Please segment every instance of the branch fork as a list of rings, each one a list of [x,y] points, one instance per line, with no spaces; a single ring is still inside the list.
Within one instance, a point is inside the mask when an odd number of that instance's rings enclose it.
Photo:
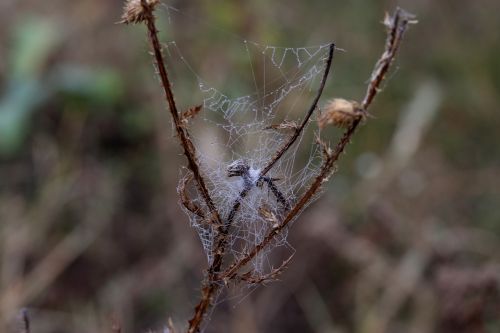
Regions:
[[[295,123],[272,125],[265,129],[285,129],[294,131],[289,138],[255,177],[249,176],[249,168],[243,161],[237,161],[228,167],[228,177],[243,177],[244,186],[227,217],[223,220],[207,188],[187,126],[188,121],[200,111],[202,107],[194,107],[180,115],[177,108],[166,68],[155,22],[154,11],[160,0],[127,0],[121,22],[127,24],[142,23],[146,25],[153,56],[173,121],[177,137],[186,157],[190,173],[180,184],[178,190],[182,205],[201,219],[205,220],[214,226],[216,231],[211,263],[202,286],[201,298],[194,310],[193,316],[189,321],[188,333],[198,332],[208,310],[212,306],[214,294],[231,280],[257,284],[276,279],[290,262],[291,257],[286,260],[277,268],[266,274],[255,274],[251,271],[239,274],[242,269],[263,250],[270,245],[281,232],[287,228],[289,223],[295,219],[334,172],[338,160],[362,121],[366,118],[367,112],[377,94],[395,56],[409,24],[415,23],[414,16],[399,8],[391,15],[386,15],[383,22],[387,29],[387,38],[384,52],[373,69],[365,96],[360,104],[351,101],[330,115],[321,127],[332,124],[346,129],[344,133],[334,148],[330,148],[317,134],[316,140],[323,153],[323,162],[319,173],[302,195],[294,204],[287,201],[274,183],[275,179],[265,176],[298,139],[317,107],[325,86],[332,63],[335,44],[331,44],[320,86],[316,95],[304,118],[300,124]],[[262,207],[261,215],[272,223],[263,240],[223,269],[223,260],[225,256],[229,229],[240,207],[242,201],[254,187],[261,186],[266,183],[278,202],[284,207],[284,216],[280,217]],[[200,207],[193,203],[187,194],[186,187],[193,180],[202,198],[204,207]]]

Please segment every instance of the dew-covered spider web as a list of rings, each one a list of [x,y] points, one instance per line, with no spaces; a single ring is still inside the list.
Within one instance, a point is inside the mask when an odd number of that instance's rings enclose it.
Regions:
[[[330,44],[301,47],[284,47],[252,41],[223,32],[219,35],[203,24],[186,17],[180,10],[166,5],[168,35],[164,41],[164,52],[169,70],[172,75],[173,87],[179,109],[185,110],[201,104],[201,112],[186,121],[209,192],[228,231],[225,262],[231,262],[241,257],[262,241],[271,229],[281,221],[317,174],[321,163],[320,152],[314,140],[313,125],[307,126],[297,140],[264,177],[260,177],[262,169],[269,163],[274,155],[287,141],[304,118],[316,95],[326,66]],[[191,207],[197,207],[201,209],[188,209],[183,205],[193,227],[198,233],[209,263],[213,260],[214,239],[218,228],[210,219],[208,210],[203,199],[191,181],[187,191]],[[272,263],[270,252],[273,248],[281,246],[291,248],[286,241],[287,235],[286,230],[275,239],[273,244],[262,251],[251,263],[250,269],[256,274],[265,274],[280,263]],[[184,188],[189,171],[183,170],[180,189]],[[246,186],[251,188],[243,198],[241,194]],[[238,209],[233,208],[238,198],[240,203]],[[190,19],[189,25],[181,22]]]

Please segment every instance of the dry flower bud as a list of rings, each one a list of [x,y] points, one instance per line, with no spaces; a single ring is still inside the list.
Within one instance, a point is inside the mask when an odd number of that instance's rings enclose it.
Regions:
[[[321,129],[328,125],[332,124],[334,126],[341,128],[348,128],[354,121],[364,117],[367,115],[364,111],[356,101],[349,101],[341,98],[337,98],[328,102],[325,106],[323,111],[318,118],[318,125]]]
[[[127,23],[125,24],[135,23],[139,23],[145,20],[147,14],[152,12],[155,6],[160,3],[160,0],[128,0],[125,5],[121,23]]]

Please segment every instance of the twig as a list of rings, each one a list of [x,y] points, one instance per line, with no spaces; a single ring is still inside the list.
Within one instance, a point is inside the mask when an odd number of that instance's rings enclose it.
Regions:
[[[182,204],[187,210],[196,215],[202,219],[206,219],[202,209],[198,206],[191,200],[186,192],[188,183],[192,181],[193,177],[191,173],[186,176],[185,176],[178,187],[178,194],[180,198]]]
[[[21,310],[22,327],[23,327],[22,333],[30,333],[31,331],[31,324],[29,314],[27,309],[25,308]]]
[[[325,151],[326,157],[319,174],[307,190],[279,225],[270,230],[262,242],[257,245],[241,259],[234,263],[223,273],[218,277],[221,279],[229,280],[235,277],[238,271],[254,258],[254,257],[274,240],[275,236],[279,234],[301,211],[312,199],[319,189],[322,183],[326,181],[334,170],[334,166],[355,132],[362,119],[359,118],[354,120],[345,132],[337,144],[333,152]],[[385,50],[381,57],[376,64],[371,76],[371,79],[364,99],[362,105],[365,113],[379,90],[380,85],[384,78],[395,56],[408,24],[412,22],[413,16],[398,7],[393,16],[386,16],[384,23],[388,29],[388,35]]]
[[[366,110],[371,104],[373,100],[379,91],[380,86],[386,75],[399,47],[408,24],[416,23],[415,16],[398,7],[392,16],[386,13],[383,22],[388,31],[387,35],[385,51],[377,62],[373,71],[372,72],[369,84],[364,98],[362,104],[363,109]]]
[[[278,280],[278,278],[288,266],[290,262],[294,255],[291,255],[288,259],[284,260],[282,264],[276,268],[272,268],[269,273],[263,275],[253,274],[253,271],[249,271],[243,274],[238,276],[239,280],[247,282],[249,284],[264,284],[267,282],[274,281]]]
[[[283,155],[295,142],[298,138],[309,121],[309,120],[317,106],[323,92],[330,70],[332,64],[335,47],[335,43],[331,43],[329,47],[329,51],[327,60],[321,83],[316,96],[300,126],[296,128],[293,134],[289,139],[276,153],[271,159],[271,160],[262,170],[259,177],[265,176],[274,165]]]
[[[209,267],[207,280],[202,290],[202,297],[195,309],[195,314],[189,322],[189,327],[188,332],[193,333],[198,331],[205,313],[211,305],[211,299],[213,294],[219,287],[217,283],[218,279],[217,277],[222,266],[222,259],[225,253],[228,232],[241,205],[241,201],[245,198],[254,185],[246,181],[244,187],[235,201],[224,223],[224,228],[216,237],[214,249],[214,258],[211,266]],[[300,126],[294,132],[294,133],[283,147],[278,150],[269,163],[260,173],[259,178],[260,180],[294,143],[300,135],[315,109],[323,91],[331,67],[335,45],[331,43],[325,69],[319,90],[313,102]]]
[[[335,49],[335,45],[333,42],[329,47],[329,53],[320,86],[316,96],[300,126],[294,128],[294,132],[287,141],[275,154],[267,165],[260,171],[259,180],[260,180],[265,176],[274,165],[295,142],[302,132],[316,108],[325,86],[331,66]],[[230,227],[241,205],[241,202],[252,188],[251,186],[245,186],[234,203],[226,221],[226,225]]]
[[[322,94],[331,65],[335,46],[331,44],[325,70],[318,93],[301,124],[294,131],[287,142],[279,149],[260,173],[257,182],[245,181],[245,185],[235,202],[226,220],[222,223],[219,213],[209,193],[201,173],[194,146],[178,112],[163,58],[161,45],[159,41],[153,11],[159,0],[129,0],[123,18],[123,22],[128,23],[144,22],[147,26],[149,39],[153,50],[153,54],[177,135],[183,148],[198,189],[216,224],[216,233],[212,252],[213,258],[202,287],[202,294],[201,299],[195,308],[194,315],[189,321],[188,333],[198,332],[206,312],[212,304],[212,298],[214,294],[222,285],[221,281],[235,278],[237,272],[273,241],[276,236],[297,216],[312,199],[322,185],[334,171],[336,163],[361,122],[362,117],[355,119],[347,129],[333,151],[324,147],[324,161],[319,174],[295,205],[287,212],[282,222],[274,225],[262,242],[257,245],[243,257],[237,260],[222,273],[220,273],[224,257],[228,231],[241,204],[241,201],[257,183],[264,181],[264,177],[300,136],[315,109]],[[381,84],[394,58],[408,24],[413,17],[398,7],[393,16],[386,16],[384,23],[388,29],[388,36],[384,53],[375,65],[365,97],[362,103],[362,109],[366,112],[379,90]],[[266,181],[277,198],[281,202],[279,193],[272,183]]]
[[[149,40],[153,50],[153,54],[157,67],[176,132],[185,155],[188,161],[188,165],[196,182],[198,189],[202,196],[207,207],[212,215],[210,220],[215,222],[217,233],[215,237],[215,245],[212,251],[213,255],[213,259],[207,273],[207,277],[203,287],[201,300],[195,309],[195,313],[193,317],[189,322],[189,332],[194,332],[198,330],[204,315],[211,303],[211,298],[217,287],[214,282],[215,272],[219,271],[223,261],[225,242],[225,229],[217,209],[210,195],[200,170],[194,146],[178,112],[162,53],[162,48],[159,40],[153,12],[160,0],[129,0],[126,5],[122,22],[127,23],[137,23],[144,22],[147,27]]]
[[[239,269],[243,267],[249,262],[273,240],[288,224],[291,221],[298,215],[319,189],[324,181],[325,182],[332,171],[335,163],[349,141],[355,130],[360,122],[360,120],[356,120],[344,134],[336,147],[335,152],[328,155],[328,158],[324,161],[319,174],[304,194],[288,213],[280,224],[271,229],[262,242],[257,245],[248,253],[245,256],[234,263],[223,273],[218,278],[229,280],[235,277]]]
[[[155,17],[153,13],[155,7],[159,1],[155,0],[140,0],[140,4],[137,0],[130,0],[127,4],[122,22],[127,23],[135,23],[144,22],[148,30],[148,37],[150,42],[158,72],[173,121],[176,132],[185,155],[188,161],[188,167],[192,172],[198,188],[214,220],[218,222],[217,225],[222,225],[219,213],[210,195],[203,177],[200,170],[199,163],[196,157],[196,151],[188,132],[185,128],[179,114],[175,101],[168,74],[163,57],[162,51],[162,47],[159,41],[157,28],[155,22]]]

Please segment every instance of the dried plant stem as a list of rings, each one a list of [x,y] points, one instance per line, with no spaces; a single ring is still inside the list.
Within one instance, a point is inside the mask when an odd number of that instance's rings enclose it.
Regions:
[[[203,199],[211,214],[213,219],[218,225],[222,225],[219,213],[210,195],[203,177],[200,170],[196,155],[196,151],[188,132],[181,121],[172,90],[162,53],[162,48],[158,36],[158,31],[156,27],[154,13],[153,15],[154,6],[148,5],[147,0],[141,0],[141,4],[143,11],[143,18],[148,30],[148,36],[153,52],[154,57],[158,72],[173,121],[176,133],[184,150],[184,154],[188,161],[188,166],[192,173]]]
[[[292,145],[293,145],[300,135],[309,121],[314,111],[317,107],[317,105],[322,94],[331,68],[335,48],[335,44],[331,43],[329,47],[329,52],[328,57],[326,60],[326,64],[321,83],[316,96],[300,126],[296,128],[292,136],[288,140],[276,153],[272,158],[270,162],[263,168],[260,174],[260,177],[265,176],[274,165]]]
[[[238,280],[244,281],[249,284],[264,284],[268,281],[276,281],[277,279],[283,272],[287,267],[294,255],[292,254],[289,258],[283,261],[281,265],[276,268],[272,268],[270,272],[264,275],[254,274],[252,270],[238,276]]]
[[[213,258],[202,286],[201,299],[195,308],[193,316],[190,320],[187,332],[192,333],[198,332],[208,310],[212,305],[213,296],[228,280],[237,279],[259,283],[278,275],[285,267],[289,260],[277,269],[264,276],[255,276],[250,272],[238,275],[238,272],[274,240],[299,214],[312,200],[323,184],[333,174],[337,162],[364,117],[358,117],[349,125],[333,151],[318,138],[318,143],[323,147],[324,160],[319,173],[304,193],[292,207],[283,197],[273,183],[272,178],[264,177],[297,140],[300,136],[317,106],[323,92],[332,62],[335,45],[331,44],[324,72],[318,92],[300,125],[294,129],[293,133],[285,143],[274,155],[260,173],[256,183],[246,181],[227,218],[223,221],[209,193],[196,156],[196,151],[182,117],[178,112],[162,53],[162,48],[159,41],[153,11],[159,0],[130,0],[127,4],[122,22],[129,23],[144,22],[147,28],[155,62],[172,118],[177,136],[183,149],[198,190],[201,194],[211,216],[207,217],[199,207],[190,204],[185,192],[185,187],[191,178],[186,178],[180,191],[184,207],[214,224],[216,233],[212,253]],[[286,214],[281,222],[274,224],[262,241],[240,258],[235,258],[225,271],[221,272],[226,249],[228,232],[243,200],[256,184],[266,182],[277,199],[286,209]],[[361,105],[362,111],[366,112],[379,90],[399,47],[404,33],[414,17],[398,7],[392,16],[386,15],[384,23],[389,31],[384,52],[376,64],[371,76],[365,96]],[[188,111],[186,118],[191,117]],[[198,111],[193,110],[193,115]]]
[[[320,86],[314,99],[300,126],[296,127],[293,133],[287,141],[275,154],[270,161],[262,170],[259,176],[259,180],[263,178],[283,155],[296,141],[304,129],[317,106],[323,92],[331,67],[335,48],[335,44],[331,43],[329,47],[329,52]],[[253,187],[250,185],[243,188],[238,197],[234,202],[231,210],[226,221],[226,228],[230,227],[241,205],[241,201],[246,197],[248,193]]]
[[[158,31],[155,24],[155,18],[153,13],[154,7],[147,4],[147,0],[141,0],[142,11],[141,21],[143,20],[147,27],[149,40],[153,50],[153,54],[165,95],[173,121],[176,132],[188,161],[188,165],[196,182],[198,188],[211,214],[211,220],[216,222],[217,228],[216,245],[213,252],[214,259],[208,270],[208,275],[203,287],[201,300],[196,307],[194,316],[189,322],[189,332],[194,332],[198,330],[204,315],[211,303],[212,294],[219,288],[214,282],[215,272],[219,270],[222,264],[222,260],[224,255],[225,231],[220,215],[209,193],[199,167],[199,163],[196,157],[196,151],[187,131],[180,118],[179,113],[177,108],[163,57],[161,45],[158,36]]]
[[[280,224],[272,228],[262,242],[258,244],[244,256],[233,263],[222,273],[215,277],[220,281],[226,281],[236,278],[238,271],[251,261],[255,256],[271,243],[304,208],[312,199],[334,170],[336,163],[361,122],[362,118],[358,118],[349,126],[337,144],[333,152],[326,148],[326,157],[319,174],[303,195],[288,213]],[[413,17],[398,7],[393,16],[385,18],[384,23],[388,29],[388,35],[384,52],[376,64],[371,76],[367,91],[362,104],[363,110],[366,112],[379,90],[381,84],[395,56],[407,27]],[[322,82],[319,93],[302,124],[294,134],[291,140],[280,149],[267,167],[261,173],[262,177],[293,143],[299,135],[314,110],[321,95],[333,54],[334,45],[332,44],[326,70]],[[215,279],[211,284],[203,289],[203,295],[202,299],[195,309],[195,316],[190,320],[189,333],[197,332],[203,319],[203,311],[207,310],[210,305],[210,297],[217,287]],[[250,189],[244,188],[232,209],[233,216],[239,208],[241,201],[247,194]]]
[[[211,304],[212,296],[218,287],[215,283],[216,272],[220,270],[225,250],[225,230],[219,213],[209,193],[204,179],[201,173],[194,146],[178,112],[162,53],[162,48],[158,36],[158,31],[155,24],[155,18],[153,13],[154,5],[149,5],[147,0],[141,0],[141,12],[140,21],[144,21],[148,30],[148,35],[158,72],[173,121],[176,132],[185,155],[188,161],[188,166],[192,173],[197,185],[197,187],[203,198],[206,205],[211,213],[211,217],[210,221],[214,221],[217,227],[216,244],[213,250],[213,260],[208,270],[206,281],[202,289],[202,295],[201,300],[196,307],[194,316],[189,322],[189,332],[193,332],[198,331],[204,315]],[[134,22],[125,18],[124,22]]]
[[[353,135],[361,120],[359,119],[353,122],[343,135],[336,147],[334,152],[329,154],[328,155],[322,166],[319,174],[304,194],[288,213],[280,224],[272,228],[263,240],[262,242],[257,245],[241,259],[234,263],[223,273],[219,277],[220,279],[231,280],[236,276],[238,271],[248,263],[261,251],[273,241],[276,235],[278,235],[304,208],[311,200],[318,191],[323,183],[328,179],[334,169],[335,163],[338,159]]]
[[[189,198],[187,193],[186,192],[187,187],[188,183],[192,181],[193,177],[192,174],[187,174],[181,182],[178,188],[178,192],[181,202],[181,203],[186,209],[192,213],[197,215],[201,219],[205,220],[205,216],[203,211],[202,208],[197,205]],[[211,221],[207,221],[208,224]]]
[[[291,222],[312,199],[320,188],[323,182],[327,181],[332,172],[334,171],[336,163],[358,127],[362,119],[358,118],[349,126],[337,144],[332,153],[329,148],[324,147],[325,154],[326,156],[319,174],[306,191],[279,225],[271,229],[262,242],[257,245],[243,257],[234,263],[223,273],[218,278],[228,280],[235,278],[238,271],[248,263],[261,251],[273,241],[275,237]],[[408,25],[413,17],[402,9],[397,8],[393,16],[385,18],[384,23],[388,29],[388,35],[385,50],[381,57],[377,62],[371,76],[370,82],[362,105],[365,112],[371,104],[374,98],[378,93],[380,85],[384,78],[395,56]]]
[[[31,326],[29,314],[27,309],[23,309],[21,310],[22,322],[22,328],[21,332],[24,333],[30,333],[31,331]]]
[[[211,300],[213,295],[219,287],[220,280],[218,278],[220,270],[222,266],[222,260],[225,253],[228,232],[241,205],[241,201],[245,198],[253,186],[253,184],[245,183],[244,189],[240,192],[238,197],[233,204],[232,208],[224,224],[223,230],[216,237],[214,249],[214,258],[212,264],[209,268],[207,277],[202,290],[202,297],[195,309],[195,314],[189,321],[189,333],[197,332],[203,320],[204,315],[211,305]],[[308,122],[311,116],[316,108],[325,86],[328,75],[331,67],[335,45],[332,43],[329,48],[329,55],[326,61],[325,69],[318,92],[313,102],[300,126],[296,128],[293,134],[290,138],[277,152],[266,167],[260,173],[259,179],[263,177],[293,144],[300,135]],[[286,201],[282,200],[286,208],[288,208]]]
[[[362,103],[362,107],[365,111],[369,107],[377,94],[388,70],[391,64],[394,59],[408,25],[416,22],[413,15],[398,7],[393,15],[390,16],[386,13],[384,20],[384,24],[388,30],[387,35],[386,44],[384,52],[377,62],[372,72],[366,93]]]

